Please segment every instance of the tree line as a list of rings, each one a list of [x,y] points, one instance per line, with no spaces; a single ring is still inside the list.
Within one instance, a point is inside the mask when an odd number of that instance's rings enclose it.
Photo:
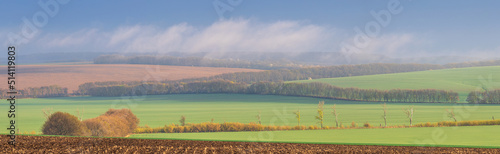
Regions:
[[[362,101],[389,102],[424,102],[435,103],[439,102],[446,103],[454,103],[458,101],[458,93],[449,91],[431,89],[411,90],[398,89],[388,90],[365,89],[353,88],[343,88],[324,83],[295,83],[273,82],[260,82],[249,84],[224,80],[213,80],[211,81],[196,81],[188,83],[183,82],[171,83],[149,82],[142,83],[134,82],[109,82],[87,83],[79,89],[81,95],[102,96],[124,96],[147,95],[182,94],[200,94],[223,93],[246,94],[276,95],[314,97],[348,100]]]
[[[470,92],[468,96],[466,101],[469,103],[474,103],[474,104],[478,103],[483,104],[499,104],[500,102],[500,89],[496,89],[494,90],[476,91],[474,91]]]
[[[421,89],[417,90],[403,89],[381,90],[373,89],[343,88],[324,83],[315,82],[313,83],[290,83],[276,82],[278,83],[270,82],[260,82],[251,85],[248,89],[247,93],[279,95],[320,97],[327,98],[351,100],[361,101],[392,102],[426,102],[435,103],[437,102],[454,103],[458,101],[458,93],[450,91],[431,89]]]
[[[267,81],[270,82],[275,82],[299,80],[326,78],[346,77],[368,75],[398,73],[442,69],[444,66],[431,64],[385,64],[378,63],[374,64],[346,65],[335,66],[313,67],[308,68],[290,69],[271,70],[259,72],[244,72],[228,73],[209,77],[190,79],[178,80],[184,82],[211,80],[222,79],[236,82],[251,83]],[[178,81],[170,81],[174,83]]]
[[[32,87],[31,87],[23,89],[16,91],[19,93],[15,96],[18,98],[35,98],[54,97],[63,97],[68,96],[68,89],[66,88],[61,87],[57,85],[50,85],[52,86]],[[2,99],[10,96],[6,93],[10,90],[4,89],[0,89],[1,94],[0,96]]]
[[[294,63],[290,61],[284,60],[262,61],[233,60],[229,59],[216,59],[197,57],[184,57],[162,56],[157,56],[143,55],[133,56],[111,55],[102,55],[94,59],[94,64],[142,64],[163,65],[186,66],[214,67],[244,68],[261,69],[270,70],[274,69],[293,68],[298,68],[302,66],[302,65]]]
[[[451,63],[443,65],[446,68],[458,68],[473,67],[490,66],[499,66],[500,64],[500,60],[488,60],[486,61],[473,61],[469,62],[455,63]]]

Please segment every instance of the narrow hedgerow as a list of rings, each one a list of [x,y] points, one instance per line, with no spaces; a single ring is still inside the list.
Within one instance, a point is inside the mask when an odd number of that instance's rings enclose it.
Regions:
[[[448,121],[433,123],[429,123],[431,122],[417,124],[413,126],[398,125],[394,126],[386,126],[388,127],[380,126],[374,126],[366,122],[360,128],[356,123],[350,124],[353,126],[347,127],[342,125],[339,127],[324,126],[323,128],[316,126],[318,125],[304,126],[268,126],[255,123],[249,123],[247,124],[235,122],[216,123],[208,122],[195,124],[191,123],[187,123],[185,126],[175,125],[177,124],[166,125],[163,127],[152,128],[146,125],[146,126],[135,129],[133,133],[180,133],[203,132],[225,132],[248,131],[273,131],[296,130],[305,130],[346,129],[354,129],[395,128],[423,127],[437,127],[460,126],[469,126],[492,125],[500,125],[500,120],[481,120],[479,121],[464,121],[454,122]]]
[[[152,128],[148,126],[140,127],[135,129],[134,133],[178,133],[199,132],[224,132],[247,131],[266,131],[289,130],[306,130],[306,126],[297,126],[293,127],[289,126],[267,126],[255,123],[251,123],[247,124],[235,122],[216,123],[208,122],[200,123],[195,124],[191,123],[187,123],[185,126],[175,125],[177,124],[165,125],[164,127]]]
[[[166,125],[163,127],[152,128],[146,125],[146,126],[135,129],[134,133],[180,133],[203,132],[227,132],[248,131],[273,131],[296,130],[308,130],[331,129],[342,129],[335,127],[325,126],[322,128],[315,125],[308,126],[279,126],[263,125],[256,123],[249,123],[247,124],[235,122],[216,123],[208,122],[203,123],[199,123],[195,124],[191,123],[188,123],[184,126],[174,124]]]
[[[431,123],[427,122],[427,123],[416,124],[415,127],[439,127],[458,126],[473,126],[492,125],[500,125],[500,120],[473,120],[471,121],[456,121],[458,122],[450,121],[444,121],[435,123]]]

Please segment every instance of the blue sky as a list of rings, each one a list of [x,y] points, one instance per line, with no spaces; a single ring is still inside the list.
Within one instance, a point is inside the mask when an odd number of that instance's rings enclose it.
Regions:
[[[439,1],[396,0],[352,1],[311,1],[288,0],[260,1],[243,0],[238,4],[229,3],[239,0],[218,0],[219,4],[228,5],[232,11],[226,11],[222,19],[218,15],[213,0],[197,1],[192,0],[176,1],[120,1],[116,0],[104,1],[91,0],[85,1],[70,1],[65,4],[55,0],[42,0],[40,1],[5,1],[0,7],[0,28],[1,40],[6,45],[10,44],[9,34],[21,34],[23,26],[23,18],[33,22],[33,17],[39,12],[48,14],[38,3],[56,3],[59,9],[54,17],[49,17],[45,25],[37,27],[38,32],[18,46],[28,52],[86,52],[90,51],[105,52],[220,52],[224,53],[237,52],[287,52],[294,53],[311,51],[330,52],[342,52],[346,44],[357,47],[356,53],[380,54],[397,57],[440,55],[462,55],[480,57],[488,57],[500,55],[500,38],[499,1],[453,1],[449,0]],[[400,13],[391,14],[391,19],[387,26],[381,26],[377,34],[369,38],[368,44],[359,45],[354,42],[359,34],[353,29],[358,28],[364,33],[367,23],[374,22],[380,24],[370,12],[388,11],[388,4],[399,4]]]

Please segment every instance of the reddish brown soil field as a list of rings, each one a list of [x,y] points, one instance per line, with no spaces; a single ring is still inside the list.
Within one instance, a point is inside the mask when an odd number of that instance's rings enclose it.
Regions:
[[[18,143],[15,147],[7,144],[8,136],[0,135],[0,153],[341,153],[345,154],[350,153],[500,153],[500,149],[457,148],[429,147],[376,146],[342,145],[308,144],[272,143],[233,142],[207,141],[194,141],[162,140],[131,139],[113,138],[98,138],[76,137],[53,137],[31,136],[18,136]]]
[[[16,84],[18,89],[23,89],[29,87],[37,87],[53,85],[57,85],[68,88],[69,92],[71,93],[75,90],[77,90],[79,85],[86,82],[105,81],[124,81],[165,80],[176,80],[190,78],[206,77],[225,73],[240,72],[256,72],[261,70],[252,69],[230,68],[202,67],[176,66],[154,65],[142,65],[120,64],[89,64],[85,65],[22,65],[16,66]],[[0,88],[6,89],[7,85],[7,82],[0,82]],[[0,74],[0,78],[4,78],[7,79],[7,74]]]

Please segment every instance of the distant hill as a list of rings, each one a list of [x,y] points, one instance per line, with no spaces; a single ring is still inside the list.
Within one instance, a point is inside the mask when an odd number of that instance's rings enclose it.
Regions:
[[[373,54],[353,54],[348,57],[339,52],[303,52],[299,53],[289,52],[272,52],[268,53],[256,52],[241,52],[219,53],[182,53],[178,52],[176,53],[167,53],[166,55],[181,57],[201,57],[219,59],[234,59],[254,61],[263,60],[286,60],[302,64],[327,66],[332,65],[358,64],[381,63],[408,63],[431,64],[439,64],[458,63],[472,61],[499,60],[500,56],[484,57],[452,56],[428,56],[404,58],[393,57],[389,55]]]
[[[243,65],[248,62],[264,64],[263,66],[268,67],[269,64],[273,64],[276,66],[271,69],[282,68],[294,68],[298,65],[313,65],[328,66],[335,65],[358,64],[383,63],[408,63],[431,64],[438,64],[459,63],[471,61],[500,60],[500,56],[482,57],[452,56],[430,56],[403,58],[393,57],[389,55],[371,54],[354,54],[347,57],[343,54],[339,52],[302,52],[298,53],[290,52],[228,52],[224,53],[212,52],[198,52],[194,53],[188,52],[147,53],[141,52],[128,53],[120,52],[103,52],[89,51],[81,52],[69,51],[67,52],[20,52],[18,56],[18,62],[21,64],[35,64],[48,63],[93,61],[97,58],[104,55],[117,55],[129,57],[138,56],[151,56],[158,57],[167,56],[181,58],[185,58],[192,57],[202,59],[205,63],[209,60],[228,61],[244,62]],[[281,64],[285,64],[284,67],[276,67]],[[0,63],[7,61],[3,59],[0,59]],[[290,67],[290,64],[296,65]]]
[[[395,89],[427,89],[452,90],[461,93],[461,101],[464,101],[467,93],[476,90],[500,88],[500,66],[488,66],[486,67],[474,67],[450,69],[434,70],[414,72],[387,74],[372,75],[348,77],[334,78],[327,78],[308,80],[289,81],[292,82],[300,82],[304,83],[313,82],[321,82],[330,84],[341,87],[355,87],[365,89],[380,89],[384,90]]]

